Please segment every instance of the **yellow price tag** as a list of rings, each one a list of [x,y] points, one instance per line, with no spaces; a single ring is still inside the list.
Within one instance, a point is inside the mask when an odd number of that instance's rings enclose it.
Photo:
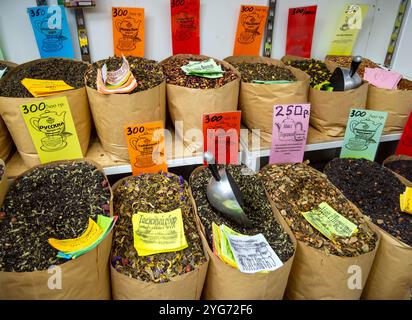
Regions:
[[[52,95],[61,92],[74,89],[74,88],[67,84],[62,80],[46,80],[26,78],[21,81],[21,82],[24,87],[35,97],[39,97]]]
[[[67,97],[60,97],[39,101],[34,101],[31,103],[21,105],[20,110],[39,156],[41,163],[45,163],[58,160],[67,160],[83,158],[83,156],[68,102]]]
[[[406,187],[406,189],[404,193],[400,195],[400,205],[401,211],[407,213],[412,214],[412,188],[410,187]]]

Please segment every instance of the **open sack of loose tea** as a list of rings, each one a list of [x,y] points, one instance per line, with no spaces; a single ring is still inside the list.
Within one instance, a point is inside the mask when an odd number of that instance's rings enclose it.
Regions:
[[[290,227],[294,235],[298,241],[297,250],[288,285],[286,289],[286,297],[290,299],[359,299],[373,262],[379,242],[379,236],[361,213],[323,174],[304,163],[269,165],[263,168],[259,174],[268,193],[282,217]],[[352,279],[353,271],[348,271],[353,266],[359,266],[362,273],[356,280],[356,284]],[[336,218],[340,223],[335,225],[327,222],[328,217]],[[326,225],[322,230],[321,225]]]
[[[96,62],[89,67],[85,75],[86,89],[97,133],[104,149],[112,155],[124,160],[129,160],[128,150],[124,136],[124,127],[128,124],[158,121],[165,121],[166,107],[166,85],[162,67],[154,61],[138,57],[127,56],[129,57],[112,57]]]
[[[412,214],[401,211],[400,204],[400,195],[405,192],[406,186],[389,170],[377,163],[363,159],[340,159],[336,158],[329,162],[325,168],[325,172],[328,177],[365,215],[369,217],[378,228],[381,235],[381,242],[369,277],[362,295],[365,299],[410,299],[412,284]]]
[[[407,121],[409,114],[412,109],[412,81],[405,78],[402,78],[395,89],[389,89],[381,88],[371,84],[369,86],[366,105],[366,108],[372,110],[389,112],[385,124],[384,133],[402,131]],[[337,67],[350,67],[352,56],[326,56],[326,64],[333,70]],[[365,69],[368,68],[374,69],[376,68],[380,68],[380,65],[368,59],[364,58],[358,70],[359,75],[364,79]]]
[[[311,78],[310,82],[309,99],[311,106],[310,124],[324,134],[335,137],[344,135],[349,113],[352,108],[362,109],[366,107],[368,88],[368,83],[365,82],[357,88],[345,91],[327,91],[323,85],[328,83],[334,69],[329,69],[325,63],[319,60],[313,59],[308,59],[292,56],[286,56],[281,59],[286,64],[306,72]]]
[[[235,67],[241,74],[241,83],[239,99],[239,105],[242,111],[242,120],[251,130],[256,128],[261,130],[260,134],[266,141],[271,141],[273,106],[277,104],[287,104],[308,103],[309,81],[309,76],[299,69],[285,66],[281,61],[264,57],[252,56],[234,56],[223,59]]]
[[[22,64],[13,69],[1,80],[0,93],[0,114],[3,119],[26,166],[31,167],[40,163],[38,155],[20,110],[20,105],[51,98],[65,96],[67,98],[75,127],[83,155],[85,155],[89,144],[91,128],[91,119],[87,95],[84,83],[84,74],[88,65],[84,62],[67,59],[57,58],[49,58],[45,59],[39,59]],[[67,85],[74,88],[66,91],[59,91],[58,93],[40,97],[34,97],[22,83],[23,79],[48,80],[62,80]]]
[[[207,192],[208,184],[212,176],[208,168],[200,167],[194,170],[190,177],[190,184],[196,204],[198,217],[203,231],[202,237],[206,238],[208,243],[207,250],[210,257],[210,262],[203,295],[203,299],[282,299],[284,293],[295,254],[296,242],[287,225],[275,217],[273,208],[268,200],[264,189],[259,177],[243,165],[230,165],[225,167],[234,178],[243,196],[243,209],[251,223],[249,227],[242,226],[223,215],[212,206],[208,199]]]
[[[403,183],[406,185],[411,185],[412,183],[412,158],[411,156],[403,155],[393,155],[384,160],[383,165],[387,168],[391,170],[401,181]]]
[[[61,161],[35,167],[27,171],[13,181],[3,202],[0,213],[0,299],[110,299],[109,258],[112,235],[109,229],[104,229],[99,221],[112,221],[112,195],[108,181],[102,170],[88,161]],[[76,251],[75,255],[60,246],[76,248],[80,241],[84,244],[85,234],[96,236],[93,246],[86,247],[82,246],[82,251]]]
[[[237,111],[240,80],[240,75],[238,71],[227,62],[201,55],[193,55],[179,54],[168,58],[160,62],[166,77],[167,99],[168,110],[174,125],[176,121],[183,121],[183,132],[177,130],[176,134],[180,135],[188,149],[193,152],[201,150],[203,143],[203,139],[194,134],[195,138],[193,142],[192,136],[187,136],[186,132],[191,129],[196,129],[202,131],[202,116],[206,113],[211,113]],[[202,74],[198,70],[206,72]]]
[[[111,255],[111,278],[113,299],[160,299],[164,300],[187,299],[191,300],[200,298],[208,266],[208,261],[195,219],[193,201],[188,184],[183,178],[170,173],[158,173],[127,177],[119,181],[113,186],[114,194],[114,210],[120,217],[115,227],[114,238]]]

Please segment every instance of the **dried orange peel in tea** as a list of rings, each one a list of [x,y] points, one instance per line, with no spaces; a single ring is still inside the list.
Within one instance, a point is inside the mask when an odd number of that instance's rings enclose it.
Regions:
[[[261,170],[260,175],[264,185],[274,203],[298,240],[302,241],[307,245],[323,251],[327,254],[350,257],[357,256],[372,251],[376,247],[377,237],[376,233],[368,226],[366,218],[358,211],[352,205],[339,190],[328,181],[325,175],[312,168],[306,164],[284,164],[267,166]],[[334,242],[328,239],[317,230],[303,217],[302,212],[307,212],[319,206],[324,201],[341,215],[356,225],[359,231],[350,238],[336,237]]]
[[[112,248],[111,264],[117,271],[129,277],[148,282],[162,283],[170,281],[173,277],[190,272],[207,261],[204,253],[202,243],[196,225],[189,188],[183,178],[170,173],[160,173],[158,174],[143,174],[139,176],[129,177],[119,182],[114,191],[114,210],[119,217],[114,229],[114,234]],[[132,215],[138,212],[153,213],[166,213],[179,208],[181,209],[184,227],[184,231],[188,247],[179,251],[162,253],[146,256],[139,256],[134,246]]]

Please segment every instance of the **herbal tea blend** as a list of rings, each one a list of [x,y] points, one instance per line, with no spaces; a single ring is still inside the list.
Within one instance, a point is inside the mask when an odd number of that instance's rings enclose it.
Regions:
[[[126,58],[129,63],[130,69],[137,82],[137,87],[128,93],[130,94],[146,90],[157,86],[162,83],[165,79],[162,68],[156,61],[139,57],[127,56]],[[86,72],[86,82],[87,86],[97,90],[96,82],[97,74],[97,70],[102,68],[105,63],[108,71],[113,71],[119,69],[122,65],[123,61],[122,57],[110,57],[110,58],[93,63],[92,67]]]
[[[238,78],[237,74],[232,69],[228,68],[224,65],[215,60],[216,64],[222,68],[223,72],[223,77],[218,78],[214,79],[191,75],[186,75],[181,69],[181,67],[187,65],[191,61],[202,61],[210,59],[208,58],[196,58],[192,57],[188,58],[178,57],[173,57],[162,63],[163,69],[166,76],[166,82],[169,84],[181,86],[190,88],[199,89],[215,89],[221,87],[226,84]]]
[[[109,216],[110,212],[110,200],[111,196],[109,184],[103,173],[93,165],[84,161],[80,162],[69,162],[38,167],[17,178],[11,186],[5,198],[0,214],[0,271],[13,272],[23,272],[41,270],[45,270],[52,265],[60,265],[68,260],[56,258],[57,251],[48,242],[49,238],[67,239],[79,237],[87,229],[89,217],[96,221],[99,214]]]
[[[243,195],[245,215],[253,222],[253,228],[245,228],[238,225],[225,217],[214,209],[208,201],[206,192],[208,183],[212,175],[209,169],[205,168],[198,169],[193,172],[190,178],[190,183],[200,219],[205,228],[207,240],[212,249],[212,223],[214,222],[218,225],[224,224],[239,233],[246,235],[254,235],[262,233],[275,252],[283,262],[287,261],[293,254],[294,250],[292,242],[289,236],[282,228],[275,218],[270,204],[267,198],[262,184],[259,178],[242,165],[230,165],[226,167],[237,183]]]
[[[350,68],[353,56],[327,56],[326,60],[333,62],[337,64],[341,67]],[[365,68],[378,68],[380,65],[376,63],[371,60],[364,58],[362,58],[362,61],[358,68],[357,73],[359,74],[361,78],[363,78],[365,70]]]
[[[285,64],[299,69],[307,73],[310,77],[310,82],[311,88],[326,81],[329,81],[331,74],[325,63],[319,60],[311,59],[304,60],[289,60],[285,62]]]
[[[114,210],[119,216],[114,231],[111,262],[113,267],[119,272],[129,277],[148,282],[162,283],[170,281],[173,277],[190,272],[207,261],[203,251],[202,243],[196,226],[189,188],[183,178],[169,173],[157,174],[143,174],[139,176],[129,177],[121,181],[114,191]],[[138,212],[155,213],[163,213],[171,211],[181,208],[184,227],[184,231],[188,247],[180,251],[163,253],[146,256],[139,256],[134,246],[132,216]]]
[[[323,174],[312,168],[306,164],[298,163],[293,164],[284,164],[267,166],[261,170],[260,174],[264,185],[278,209],[292,230],[296,238],[307,245],[320,250],[327,254],[331,254],[344,257],[350,257],[357,256],[371,251],[376,247],[377,236],[367,224],[365,219],[350,203],[339,190],[330,183]],[[309,212],[323,202],[325,202],[343,216],[357,226],[358,232],[347,238],[337,238],[335,243],[326,238],[303,217],[302,212]]]
[[[407,179],[407,180],[412,181],[412,161],[410,160],[397,160],[395,161],[391,161],[385,164],[386,165],[384,166],[393,171]]]
[[[384,167],[374,162],[363,159],[344,159],[336,158],[329,162],[324,171],[328,177],[346,196],[350,200],[361,209],[363,213],[371,218],[374,223],[401,241],[412,246],[412,215],[400,211],[399,195],[405,191],[405,187],[394,174]]]
[[[297,79],[289,69],[279,66],[263,63],[249,63],[244,62],[240,63],[236,63],[232,64],[241,74],[242,82],[253,82],[253,80],[270,81],[282,80],[291,81],[296,81]]]
[[[20,83],[25,78],[30,78],[46,80],[62,80],[67,84],[77,89],[83,87],[84,87],[84,74],[88,66],[86,63],[78,61],[56,58],[50,58],[48,59],[42,59],[31,62],[17,68],[12,71],[13,72],[12,76],[9,75],[6,80],[4,80],[0,89],[0,96],[7,97],[17,97],[26,98],[33,97],[31,93]]]

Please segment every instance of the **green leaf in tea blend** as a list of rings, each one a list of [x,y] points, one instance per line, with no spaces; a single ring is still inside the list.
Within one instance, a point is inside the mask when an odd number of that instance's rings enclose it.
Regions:
[[[282,228],[275,218],[270,204],[267,198],[262,184],[259,178],[242,165],[230,165],[226,167],[238,185],[243,195],[244,204],[243,208],[248,218],[252,221],[253,227],[249,228],[241,227],[225,217],[213,208],[208,201],[206,192],[208,183],[212,176],[209,169],[205,168],[195,170],[190,177],[190,183],[200,219],[205,228],[207,239],[210,246],[212,249],[212,223],[214,222],[219,225],[224,224],[239,233],[246,235],[254,235],[262,233],[270,245],[282,261],[285,262],[293,255],[294,250],[293,245],[289,236]]]
[[[310,85],[313,87],[326,81],[329,81],[331,74],[325,63],[319,60],[311,59],[306,59],[304,60],[289,60],[285,62],[285,64],[299,69],[307,73],[310,77]]]
[[[327,180],[326,176],[306,164],[300,163],[294,164],[285,164],[265,166],[259,174],[262,178],[265,187],[276,206],[292,230],[296,238],[310,246],[323,251],[327,254],[350,257],[355,256],[372,251],[376,247],[377,236],[375,232],[367,225],[366,220],[351,204],[340,191]],[[332,242],[311,226],[309,222],[303,217],[302,212],[307,212],[319,206],[323,202],[325,202],[343,216],[357,226],[358,232],[349,238],[336,238],[336,243]]]
[[[173,57],[169,59],[162,63],[163,69],[166,76],[166,80],[168,84],[176,85],[190,88],[203,89],[211,89],[218,88],[232,81],[237,79],[238,77],[234,70],[229,68],[215,60],[216,64],[221,67],[224,72],[223,77],[217,78],[208,78],[191,75],[186,75],[180,67],[187,65],[191,61],[204,61],[210,58],[197,58],[193,57],[189,58],[177,57]]]
[[[165,79],[162,68],[156,61],[139,57],[127,56],[126,59],[128,60],[130,69],[137,82],[137,87],[132,91],[127,94],[130,94],[147,90],[157,86],[162,83]],[[122,57],[110,57],[110,58],[93,63],[86,72],[86,82],[87,86],[96,89],[97,70],[102,68],[102,66],[106,63],[108,71],[113,71],[119,69],[123,63]]]
[[[410,160],[395,160],[397,161],[392,161],[385,164],[385,168],[386,167],[400,175],[407,179],[407,180],[412,181],[412,161]]]
[[[86,63],[67,59],[50,58],[35,61],[24,66],[20,66],[12,70],[2,81],[2,86],[0,86],[0,96],[9,97],[33,97],[31,93],[20,83],[25,78],[29,78],[47,80],[62,80],[69,85],[77,89],[78,88],[84,87],[84,75],[88,66]]]
[[[263,63],[248,63],[245,62],[241,63],[237,63],[232,65],[241,73],[241,77],[243,82],[253,82],[254,80],[273,81],[280,80],[293,81],[297,80],[293,73],[287,68],[279,66]]]
[[[363,159],[344,159],[336,158],[329,162],[325,168],[325,173],[328,177],[345,195],[350,200],[361,209],[363,213],[371,218],[374,223],[395,237],[407,244],[412,246],[412,215],[400,211],[400,207],[399,196],[405,191],[405,187],[395,175],[389,170],[377,163]]]
[[[113,267],[119,272],[129,277],[144,281],[160,283],[168,282],[171,278],[191,271],[206,262],[206,258],[203,249],[202,243],[196,226],[189,188],[183,178],[169,173],[157,174],[143,174],[139,176],[129,177],[121,181],[114,191],[114,210],[119,217],[114,229],[114,235],[111,262]],[[134,246],[132,216],[138,212],[161,213],[172,211],[181,207],[185,235],[188,247],[180,251],[163,253],[146,256],[139,256]]]
[[[11,186],[4,201],[0,214],[0,271],[15,272],[22,272],[48,269],[52,265],[61,264],[68,260],[56,258],[57,252],[48,242],[49,238],[67,239],[79,237],[87,229],[89,217],[96,221],[99,214],[107,216],[110,214],[110,200],[111,196],[110,187],[103,173],[93,165],[86,162],[68,162],[59,164],[51,164],[33,169],[27,173],[17,178]]]

